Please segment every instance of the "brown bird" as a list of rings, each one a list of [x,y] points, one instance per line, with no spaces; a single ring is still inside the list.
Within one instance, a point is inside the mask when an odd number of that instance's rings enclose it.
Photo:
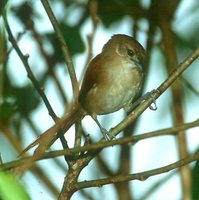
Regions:
[[[57,138],[56,132],[61,128],[62,132],[66,132],[77,120],[89,115],[96,121],[105,139],[108,140],[112,138],[104,128],[100,124],[97,119],[97,115],[102,115],[114,112],[122,108],[126,111],[130,111],[134,102],[140,97],[144,79],[143,66],[145,62],[146,54],[144,48],[133,38],[126,35],[119,34],[111,36],[111,38],[104,46],[101,53],[91,60],[86,71],[80,91],[78,100],[78,104],[74,106],[74,109],[43,134],[35,141],[25,149],[22,153],[26,152],[29,149],[39,143],[38,149],[45,149],[50,143],[54,142]]]

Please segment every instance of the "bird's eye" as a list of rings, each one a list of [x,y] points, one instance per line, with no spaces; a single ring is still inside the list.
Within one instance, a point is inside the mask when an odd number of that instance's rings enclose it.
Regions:
[[[129,49],[127,51],[128,56],[133,57],[134,55],[134,51],[133,51]]]

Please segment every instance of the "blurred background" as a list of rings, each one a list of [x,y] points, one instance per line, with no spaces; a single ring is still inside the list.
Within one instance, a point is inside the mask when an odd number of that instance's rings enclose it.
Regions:
[[[91,58],[100,53],[103,46],[113,34],[126,34],[135,37],[146,49],[148,57],[145,69],[146,79],[143,94],[158,87],[185,58],[199,46],[199,39],[198,35],[199,29],[199,1],[191,0],[170,0],[166,1],[160,0],[126,0],[122,1],[114,0],[50,0],[50,5],[58,21],[73,60],[77,77],[80,84],[86,67]],[[2,18],[0,18],[1,31],[0,36],[0,149],[1,157],[4,163],[15,160],[20,151],[46,130],[54,123],[43,102],[27,75],[26,71],[19,57],[9,42]],[[40,1],[36,0],[9,0],[6,6],[8,21],[20,48],[24,54],[29,56],[28,61],[34,74],[44,91],[56,115],[60,117],[67,111],[67,107],[73,99],[73,93],[70,79],[60,46],[55,34],[51,23]],[[199,147],[199,128],[193,128],[185,132],[181,132],[176,136],[164,136],[143,140],[131,146],[116,146],[104,149],[80,174],[79,181],[90,180],[122,174],[136,173],[164,166],[183,158],[196,151]],[[151,177],[145,181],[135,181],[82,190],[75,193],[71,199],[95,199],[113,200],[117,199],[154,200],[159,199],[164,200],[199,199],[199,177],[199,163],[195,162],[182,169]],[[178,125],[198,119],[199,107],[199,64],[198,59],[187,69],[179,80],[156,101],[158,108],[155,112],[148,109],[140,116],[138,120],[116,137],[121,137],[134,134],[135,135]],[[36,166],[25,173],[21,178],[21,182],[32,200],[41,199],[55,200],[61,189],[67,170],[67,165],[62,157],[38,162]],[[126,115],[123,110],[108,115],[99,117],[101,123],[105,128],[109,129],[119,123]],[[96,143],[101,137],[100,131],[90,117],[86,117],[82,122],[83,129]],[[74,145],[75,128],[73,126],[65,135],[70,148]],[[62,149],[61,143],[57,140],[51,149]]]

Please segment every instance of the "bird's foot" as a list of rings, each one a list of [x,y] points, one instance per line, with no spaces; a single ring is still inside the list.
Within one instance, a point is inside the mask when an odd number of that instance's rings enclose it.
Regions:
[[[146,93],[146,96],[152,98],[152,103],[153,103],[153,105],[152,104],[149,107],[151,110],[154,110],[154,111],[157,110],[156,100],[154,96],[154,92],[156,92],[156,90],[152,90],[151,92]],[[154,106],[153,105],[154,105]]]
[[[115,136],[111,135],[106,129],[101,127],[100,129],[104,139],[107,141],[109,141],[115,139]]]

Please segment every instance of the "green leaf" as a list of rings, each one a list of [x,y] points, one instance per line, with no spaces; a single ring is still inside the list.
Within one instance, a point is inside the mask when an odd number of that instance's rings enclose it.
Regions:
[[[194,200],[199,199],[199,188],[198,190],[199,186],[199,159],[198,161],[197,159],[196,164],[193,169],[192,174],[192,199]]]
[[[33,86],[29,84],[23,87],[14,87],[13,94],[13,96],[16,100],[16,105],[18,110],[22,115],[26,115],[30,113],[31,111],[36,109],[40,101],[40,98],[37,92],[36,93],[36,89],[32,87]]]
[[[67,44],[69,51],[71,55],[75,55],[75,54],[83,52],[84,48],[84,44],[80,35],[80,28],[77,24],[77,26],[72,26],[62,23],[61,22],[60,27],[62,33]],[[63,52],[62,54],[61,47],[60,42],[59,42],[55,33],[47,33],[49,34],[45,34],[45,36],[51,43],[53,47],[54,51],[52,56],[53,58],[53,62],[55,63],[64,61],[63,56]]]
[[[0,195],[1,199],[6,200],[30,200],[30,198],[25,190],[22,186],[12,174],[8,172],[2,171],[0,171]]]
[[[98,2],[99,8],[99,14],[100,18],[105,26],[107,28],[114,23],[119,21],[125,16],[129,14],[127,11],[129,11],[129,8],[134,8],[138,6],[138,2],[140,1],[134,0],[125,0],[121,1],[109,0],[110,1],[105,0],[101,0]]]
[[[34,12],[31,2],[25,2],[23,3],[19,6],[12,8],[14,13],[20,20],[23,24],[27,24],[29,21],[29,20],[33,18],[34,14]]]
[[[0,23],[0,65],[5,63],[7,59],[7,43],[6,39],[5,34],[4,26]],[[0,69],[0,74],[2,70],[3,69]]]
[[[4,102],[0,104],[0,120],[1,122],[5,122],[9,121],[10,118],[15,114],[17,109],[15,103],[12,99],[6,99],[3,101]]]
[[[9,0],[1,0],[0,7],[0,15],[2,15],[3,11],[5,8],[8,1]]]

